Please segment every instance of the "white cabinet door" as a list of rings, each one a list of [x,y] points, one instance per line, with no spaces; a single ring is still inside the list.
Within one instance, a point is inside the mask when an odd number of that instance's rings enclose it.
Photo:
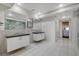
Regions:
[[[28,35],[26,36],[22,36],[22,45],[26,46],[29,45],[30,40],[30,36]]]
[[[19,41],[19,37],[15,37],[13,38],[8,38],[7,41],[7,52],[13,51],[14,50],[18,48],[19,48],[18,43],[19,43],[18,39]]]
[[[9,52],[17,49],[23,47],[27,47],[25,46],[29,45],[30,36],[28,34],[27,36],[23,36],[10,38],[7,39],[7,52]]]

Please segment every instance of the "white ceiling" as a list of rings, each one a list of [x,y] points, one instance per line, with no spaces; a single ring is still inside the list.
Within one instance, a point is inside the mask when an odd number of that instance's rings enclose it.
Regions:
[[[28,10],[33,11],[35,13],[39,12],[44,13],[48,12],[49,11],[59,8],[60,3],[24,3],[22,4],[18,4],[21,6],[25,9]],[[67,4],[68,3],[63,3],[63,6],[69,5],[69,3]]]
[[[0,3],[0,11],[9,9],[15,4],[13,3],[9,4],[11,3]]]

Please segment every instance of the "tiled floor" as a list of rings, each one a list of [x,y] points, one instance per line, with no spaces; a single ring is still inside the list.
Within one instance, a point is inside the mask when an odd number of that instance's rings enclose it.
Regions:
[[[58,40],[57,42],[53,43],[49,41],[44,41],[37,43],[32,44],[29,48],[25,48],[25,49],[11,55],[14,56],[79,56],[79,49],[76,44],[74,44],[70,41],[72,40],[66,39],[62,39],[64,40]]]

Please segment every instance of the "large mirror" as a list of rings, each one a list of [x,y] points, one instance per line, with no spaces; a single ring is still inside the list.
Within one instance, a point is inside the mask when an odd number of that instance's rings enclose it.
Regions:
[[[5,27],[6,35],[15,35],[17,33],[18,34],[22,34],[26,33],[26,20],[24,16],[15,12],[9,10],[7,11],[6,12],[5,23]]]
[[[12,19],[8,19],[8,17],[5,22],[5,30],[19,30],[26,29],[26,23],[21,21],[17,21]]]

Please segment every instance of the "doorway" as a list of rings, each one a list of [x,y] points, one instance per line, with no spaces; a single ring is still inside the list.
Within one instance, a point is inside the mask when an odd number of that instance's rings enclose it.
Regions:
[[[72,35],[71,29],[72,31],[71,27],[72,29],[71,24],[71,20],[69,19],[63,19],[59,21],[59,35],[60,39],[65,39],[63,38],[70,39],[71,39]]]
[[[66,38],[69,39],[69,21],[62,21],[62,38]]]

